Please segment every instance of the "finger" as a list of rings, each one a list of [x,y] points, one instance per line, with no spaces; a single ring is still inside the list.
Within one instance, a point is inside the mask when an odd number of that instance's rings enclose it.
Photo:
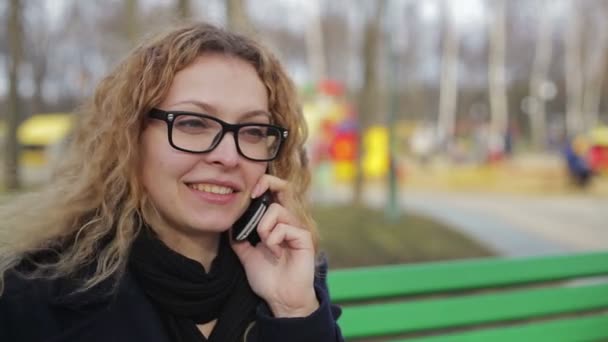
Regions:
[[[313,246],[311,233],[306,230],[286,224],[277,224],[264,243],[267,247],[277,258],[281,258],[284,249],[287,248],[294,250],[312,250]]]
[[[251,194],[252,198],[256,198],[263,194],[266,190],[270,189],[271,192],[278,193],[288,191],[289,186],[287,181],[272,175],[264,174],[258,181]]]
[[[231,246],[233,250],[239,259],[242,265],[246,268],[248,264],[256,263],[254,256],[256,254],[261,254],[264,259],[272,263],[278,260],[273,251],[270,250],[265,244],[261,243],[253,247],[249,242],[233,242]]]
[[[258,234],[262,240],[265,240],[277,224],[282,223],[291,225],[295,226],[299,226],[299,224],[295,217],[284,207],[277,203],[272,203],[269,207],[266,212],[262,217],[258,225],[257,230]]]

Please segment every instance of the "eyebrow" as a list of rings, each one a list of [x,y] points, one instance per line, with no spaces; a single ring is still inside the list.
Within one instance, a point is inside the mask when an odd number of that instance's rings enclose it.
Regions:
[[[174,106],[187,104],[194,105],[200,109],[204,112],[212,113],[216,113],[217,111],[215,107],[207,103],[201,101],[191,100],[183,100],[185,101],[181,101],[170,104],[170,106]]]
[[[269,120],[273,118],[272,117],[271,114],[266,111],[262,110],[252,110],[254,111],[249,111],[245,113],[241,116],[241,119],[249,119],[253,117],[260,116],[264,116],[268,118]]]
[[[190,104],[194,105],[201,109],[204,112],[212,114],[216,114],[218,111],[215,107],[205,102],[194,100],[185,100],[170,104],[173,106],[177,105]],[[241,120],[245,119],[249,119],[258,116],[266,116],[269,120],[272,119],[272,115],[268,112],[264,110],[252,110],[246,112],[241,115],[239,119]]]

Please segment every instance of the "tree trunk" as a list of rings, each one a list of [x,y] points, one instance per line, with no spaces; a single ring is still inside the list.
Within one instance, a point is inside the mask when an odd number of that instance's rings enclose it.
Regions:
[[[43,96],[44,83],[47,77],[49,63],[55,57],[50,48],[50,41],[55,42],[59,40],[56,29],[49,28],[50,22],[43,2],[38,2],[27,7],[33,17],[23,23],[25,41],[23,47],[25,56],[25,60],[29,61],[32,69],[34,90],[31,102],[30,112],[36,114],[44,111],[45,102]]]
[[[253,26],[250,20],[246,10],[244,0],[227,0],[226,5],[226,10],[228,25],[228,29],[238,32],[248,34],[253,34]]]
[[[506,132],[508,123],[507,92],[506,86],[505,67],[505,0],[493,1],[494,9],[494,19],[490,29],[490,45],[488,66],[489,74],[489,90],[490,98],[491,120],[490,126],[493,133],[503,137]]]
[[[571,6],[567,21],[567,25],[564,31],[565,49],[565,74],[567,110],[566,111],[566,134],[571,137],[581,132],[583,128],[582,115],[583,80],[582,76],[580,36],[579,19],[580,15],[576,6]]]
[[[540,12],[541,17],[538,29],[538,33],[533,64],[530,81],[530,92],[531,106],[529,111],[531,135],[533,146],[540,151],[544,147],[546,140],[546,129],[547,125],[546,120],[546,95],[542,90],[543,84],[548,81],[548,77],[549,69],[552,58],[552,49],[553,45],[552,34],[552,25],[553,19],[548,8],[549,4],[545,1]]]
[[[46,71],[42,70],[34,70],[34,92],[32,96],[32,101],[31,112],[34,114],[38,114],[44,111],[43,89],[43,85]]]
[[[6,115],[7,119],[6,153],[4,169],[5,169],[5,186],[7,190],[12,191],[20,188],[18,156],[19,146],[17,139],[17,128],[19,123],[19,119],[22,115],[21,110],[22,110],[18,91],[19,79],[19,66],[22,59],[22,45],[23,39],[22,16],[22,4],[20,0],[11,0],[9,7],[9,17],[7,21],[7,27],[9,50],[8,66],[9,86],[8,102]]]
[[[363,148],[363,134],[369,126],[371,119],[377,115],[378,108],[379,84],[377,69],[379,42],[381,38],[380,31],[381,14],[383,13],[386,2],[385,0],[380,0],[373,2],[375,5],[373,17],[368,20],[365,26],[363,49],[363,87],[359,96],[358,111],[358,116],[359,132],[357,142],[355,166],[355,174],[353,188],[353,205],[362,205],[362,196],[364,179],[362,161],[364,153]]]
[[[326,69],[324,45],[324,41],[319,4],[319,0],[310,0],[313,11],[311,14],[310,23],[306,29],[306,39],[308,63],[310,68],[313,82],[318,82],[322,80],[326,77]]]
[[[190,18],[191,14],[191,4],[190,0],[178,0],[177,5],[177,14],[179,18]]]
[[[138,38],[139,33],[139,29],[138,0],[126,0],[125,5],[126,6],[125,11],[126,19],[125,17],[127,35],[129,42],[131,46],[135,45]]]
[[[31,113],[37,114],[43,112],[45,103],[43,95],[43,90],[44,82],[46,79],[48,68],[48,58],[49,40],[45,39],[44,43],[40,41],[40,48],[35,50],[34,49],[30,50],[32,53],[32,64],[34,87],[34,91],[32,99]]]
[[[601,97],[600,97],[604,79],[606,55],[606,49],[608,45],[608,35],[606,32],[607,26],[602,15],[601,20],[594,19],[595,23],[600,29],[594,30],[593,34],[587,34],[588,41],[587,48],[586,60],[584,64],[586,66],[585,75],[585,85],[582,103],[584,118],[584,123],[583,125],[585,129],[590,129],[596,126],[599,121],[599,114]],[[601,7],[596,9],[605,13],[605,8]]]
[[[445,19],[444,38],[443,44],[439,101],[439,114],[437,132],[443,143],[449,143],[453,138],[455,124],[457,104],[458,86],[458,67],[459,39],[452,14],[449,6],[447,0],[442,2]]]

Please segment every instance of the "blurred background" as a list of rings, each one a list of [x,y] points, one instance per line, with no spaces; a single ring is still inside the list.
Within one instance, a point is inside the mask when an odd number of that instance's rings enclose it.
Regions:
[[[7,0],[0,3],[0,201],[9,201],[13,193],[47,184],[54,164],[60,160],[80,103],[93,92],[98,80],[116,65],[140,38],[184,19],[204,20],[258,37],[279,56],[298,85],[310,132],[308,147],[313,175],[312,201],[330,263],[336,267],[490,256],[515,256],[564,253],[608,248],[608,80],[608,1],[598,0],[333,0],[198,0],[111,0],[100,2],[68,0]]]

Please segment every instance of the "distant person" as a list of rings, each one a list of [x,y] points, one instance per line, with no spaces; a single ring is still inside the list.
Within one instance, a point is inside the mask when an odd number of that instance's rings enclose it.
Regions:
[[[586,149],[584,139],[578,137],[566,142],[562,152],[566,163],[569,176],[572,182],[577,186],[583,188],[587,186],[590,182],[592,177],[592,170],[586,158]]]
[[[307,128],[297,100],[296,89],[275,56],[254,40],[206,24],[198,23],[171,29],[138,45],[98,86],[92,100],[85,106],[65,160],[56,178],[40,191],[25,195],[0,208],[0,278],[4,287],[0,302],[0,342],[70,341],[103,341],[190,342],[195,341],[334,342],[343,340],[336,322],[341,310],[330,303],[326,282],[326,262],[317,257],[317,230],[304,202],[310,179],[303,148]],[[233,233],[244,226],[237,221],[256,197],[266,193],[271,204],[254,231],[259,237],[237,242]]]

